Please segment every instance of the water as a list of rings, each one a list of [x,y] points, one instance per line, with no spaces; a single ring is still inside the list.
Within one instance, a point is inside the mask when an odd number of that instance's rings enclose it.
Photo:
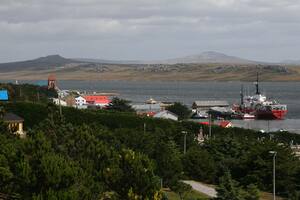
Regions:
[[[59,81],[59,87],[62,89],[68,89],[105,92],[115,92],[120,94],[120,98],[128,99],[134,103],[140,103],[144,102],[151,97],[158,101],[171,101],[182,102],[190,107],[195,100],[226,100],[230,103],[239,103],[240,99],[240,90],[242,83],[244,86],[245,93],[253,94],[255,91],[254,83],[232,82],[193,82],[171,81],[166,82],[158,81],[150,82],[152,81]],[[262,82],[260,85],[261,92],[265,94],[270,98],[276,100],[281,103],[288,105],[288,112],[286,120],[274,121],[270,121],[268,126],[268,121],[253,121],[249,122],[245,121],[233,121],[233,124],[240,127],[257,129],[272,130],[284,129],[299,132],[300,128],[300,82]],[[30,83],[37,83],[37,81],[25,81]],[[23,83],[24,81],[20,81],[19,83]]]

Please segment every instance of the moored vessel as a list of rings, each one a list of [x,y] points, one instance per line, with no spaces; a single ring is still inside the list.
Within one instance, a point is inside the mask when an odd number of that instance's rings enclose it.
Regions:
[[[260,119],[269,120],[280,119],[278,120],[284,119],[287,113],[287,105],[283,104],[280,104],[274,100],[267,99],[267,97],[260,92],[259,87],[258,80],[258,76],[257,74],[257,79],[255,83],[256,88],[256,92],[255,95],[251,96],[244,96],[243,89],[242,87],[241,92],[241,103],[239,107],[234,109],[238,112],[242,113],[242,115],[251,115],[255,116],[255,119]]]

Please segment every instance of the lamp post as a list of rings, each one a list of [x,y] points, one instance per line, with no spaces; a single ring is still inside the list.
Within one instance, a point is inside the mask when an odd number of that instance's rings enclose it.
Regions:
[[[184,154],[186,154],[186,141],[187,131],[182,131],[180,132],[184,134],[184,148],[183,151],[184,149]]]
[[[273,155],[273,200],[276,200],[276,190],[275,185],[276,187],[275,183],[276,179],[275,178],[275,166],[276,162],[274,161],[276,161],[276,157],[277,153],[276,151],[269,151],[269,153]]]
[[[210,140],[212,136],[212,116],[213,115],[209,114],[209,136]]]

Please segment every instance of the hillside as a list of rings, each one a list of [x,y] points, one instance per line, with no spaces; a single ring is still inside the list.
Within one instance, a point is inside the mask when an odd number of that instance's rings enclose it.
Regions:
[[[184,81],[205,81],[209,80],[222,81],[253,81],[258,71],[263,81],[300,81],[300,68],[298,65],[278,64],[257,63],[254,61],[249,61],[214,52],[207,52],[197,56],[189,56],[184,58],[172,59],[165,61],[160,61],[161,63],[165,62],[172,63],[182,62],[178,64],[113,64],[113,61],[106,60],[106,64],[102,63],[98,63],[99,60],[88,59],[79,61],[79,60],[65,58],[58,55],[49,56],[27,61],[0,64],[0,76],[2,80],[46,80],[49,74],[55,74],[59,80],[152,80],[171,81],[175,80]]]
[[[37,59],[30,60],[24,61],[15,62],[7,63],[1,63],[0,66],[0,72],[11,72],[19,70],[40,70],[51,69],[57,66],[61,66],[72,63],[77,63],[78,61],[73,60],[62,57],[59,55],[49,55],[49,56],[37,58]]]
[[[222,53],[212,51],[208,51],[197,55],[186,56],[186,57],[172,59],[159,61],[155,63],[171,64],[182,63],[186,64],[191,63],[213,63],[232,64],[254,64],[259,62],[243,59],[238,57],[230,56],[227,55]]]

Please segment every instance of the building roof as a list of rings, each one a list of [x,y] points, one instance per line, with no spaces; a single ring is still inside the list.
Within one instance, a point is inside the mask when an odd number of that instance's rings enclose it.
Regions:
[[[161,110],[161,106],[158,104],[136,104],[134,105],[133,103],[132,108],[135,109],[137,111],[159,111]]]
[[[87,100],[81,96],[79,96],[74,99],[78,100]]]
[[[8,91],[6,90],[0,90],[0,101],[7,101],[8,99]]]
[[[97,95],[88,95],[83,97],[85,98],[87,102],[93,102],[95,104],[108,104],[112,101],[107,97],[109,96]]]
[[[171,115],[178,118],[179,117],[175,114],[167,110],[166,110],[159,112],[154,115],[155,118],[160,118],[164,116],[166,115],[164,114]]]
[[[48,80],[51,81],[55,81],[56,79],[55,75],[52,74],[48,76]]]
[[[192,104],[197,106],[200,107],[210,107],[225,106],[229,106],[229,103],[226,101],[222,101],[215,100],[211,101],[196,101]]]
[[[24,120],[24,119],[15,114],[11,113],[5,113],[3,117],[3,121],[6,122],[23,122]]]

